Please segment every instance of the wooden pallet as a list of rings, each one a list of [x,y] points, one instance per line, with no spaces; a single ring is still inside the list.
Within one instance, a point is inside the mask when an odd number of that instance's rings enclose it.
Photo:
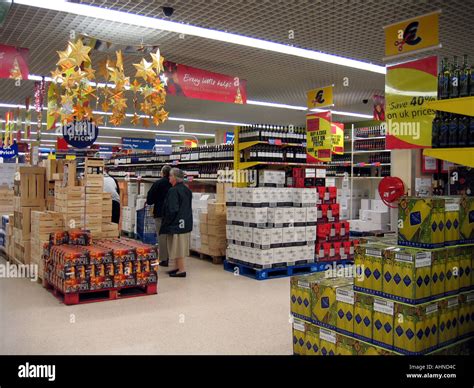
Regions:
[[[60,301],[66,305],[74,305],[122,299],[134,297],[152,295],[157,294],[157,283],[153,283],[143,286],[132,286],[117,288],[111,288],[99,290],[85,291],[70,293],[64,293],[44,279],[43,282],[43,287],[49,291]]]
[[[225,256],[218,256],[208,255],[208,254],[193,250],[190,250],[190,256],[193,257],[200,258],[198,259],[210,261],[215,265],[219,265],[223,263],[225,259]]]

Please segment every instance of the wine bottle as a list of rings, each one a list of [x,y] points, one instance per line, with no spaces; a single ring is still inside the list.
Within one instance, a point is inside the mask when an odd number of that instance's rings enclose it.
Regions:
[[[470,75],[471,70],[470,66],[468,64],[468,57],[465,53],[464,58],[463,66],[460,73],[459,86],[459,97],[464,97],[469,96],[469,85],[470,79],[471,73]]]
[[[467,147],[468,145],[468,139],[469,121],[470,121],[468,116],[460,116],[458,119],[458,146],[461,147]]]
[[[451,98],[455,98],[459,97],[459,91],[460,71],[460,67],[459,69],[458,63],[457,56],[453,56],[453,63],[451,72],[450,83],[450,93],[449,97]]]
[[[440,115],[439,111],[437,111],[436,115],[432,123],[432,148],[438,148],[439,146],[439,142],[441,122]]]
[[[448,147],[457,147],[458,145],[458,118],[456,114],[451,114],[450,116],[449,123]]]
[[[474,147],[474,117],[469,117],[468,137],[468,143],[469,147]]]
[[[443,75],[442,76],[441,99],[445,99],[449,98],[450,94],[450,77],[451,73],[449,69],[448,59],[446,56],[443,60],[443,62],[444,66],[442,71]]]
[[[448,146],[449,130],[449,115],[447,114],[443,114],[441,118],[441,121],[439,135],[439,139],[438,143],[440,148],[445,148]]]

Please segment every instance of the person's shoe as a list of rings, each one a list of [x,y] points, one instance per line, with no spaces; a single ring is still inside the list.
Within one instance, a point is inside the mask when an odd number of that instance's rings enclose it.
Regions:
[[[167,271],[166,273],[170,275],[170,276],[177,273],[179,270],[180,269],[174,269],[176,270]]]
[[[176,272],[174,273],[173,273],[169,275],[170,277],[185,278],[186,276],[186,272]]]
[[[160,261],[159,266],[164,267],[168,267],[169,265],[169,260],[162,260],[164,261]]]

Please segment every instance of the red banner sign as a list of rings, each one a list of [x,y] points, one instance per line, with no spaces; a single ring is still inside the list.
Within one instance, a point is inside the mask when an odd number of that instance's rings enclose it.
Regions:
[[[218,101],[221,102],[241,104],[246,104],[247,98],[246,81],[239,78],[212,72],[166,61],[164,64],[165,72],[167,78],[167,93],[171,95],[183,96],[189,98]]]
[[[307,163],[330,162],[332,153],[332,132],[331,125],[332,115],[330,111],[325,112],[307,114],[306,117],[307,157]]]
[[[29,50],[25,48],[19,48],[12,46],[0,45],[0,78],[21,79],[28,79],[29,72],[28,65],[28,60]]]

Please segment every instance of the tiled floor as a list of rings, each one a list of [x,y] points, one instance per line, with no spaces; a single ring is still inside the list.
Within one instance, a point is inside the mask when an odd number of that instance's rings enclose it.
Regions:
[[[173,279],[164,274],[160,277],[158,295],[66,307],[38,284],[25,279],[0,279],[0,354],[231,354],[247,355],[266,354],[292,354],[291,327],[289,320],[289,278],[259,281],[237,276],[224,271],[222,267],[190,257],[187,262],[189,276],[185,279]]]

